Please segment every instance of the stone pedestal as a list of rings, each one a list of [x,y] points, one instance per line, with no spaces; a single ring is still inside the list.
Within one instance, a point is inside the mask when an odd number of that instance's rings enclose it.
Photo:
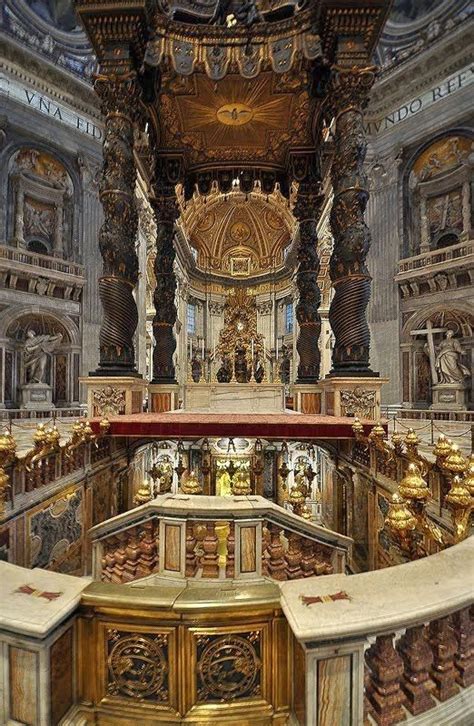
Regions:
[[[52,388],[45,383],[29,383],[21,386],[21,406],[26,409],[31,410],[48,410],[56,407],[52,402]]]
[[[433,402],[430,407],[430,409],[437,410],[464,410],[467,408],[466,403],[466,386],[462,383],[443,383],[432,386],[432,394]]]
[[[152,384],[154,383],[148,385],[149,401],[149,411],[155,413],[160,413],[177,410],[179,407],[179,384]]]
[[[147,382],[140,377],[114,376],[91,376],[78,379],[87,387],[87,407],[89,417],[110,416],[139,413],[143,413],[143,402]]]
[[[381,387],[389,379],[376,377],[329,377],[320,382],[323,392],[323,411],[324,415],[341,416],[352,416],[376,421],[380,419],[381,413],[380,403],[381,399]]]
[[[301,413],[314,415],[322,413],[323,397],[323,390],[320,385],[302,384],[295,384],[291,387],[294,403],[294,410]]]

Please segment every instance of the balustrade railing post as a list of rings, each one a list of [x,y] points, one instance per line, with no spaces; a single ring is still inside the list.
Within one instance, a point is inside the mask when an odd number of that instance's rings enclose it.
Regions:
[[[441,701],[445,701],[458,693],[459,688],[456,682],[456,672],[454,664],[454,659],[457,649],[457,643],[452,629],[449,623],[449,618],[445,617],[434,621],[430,625],[429,636],[429,640],[433,653],[434,658],[431,670],[431,677],[435,684],[435,695]]]
[[[302,536],[290,531],[285,532],[288,542],[288,549],[286,553],[286,569],[288,580],[303,578],[303,571],[301,567],[302,553]]]
[[[405,719],[405,714],[402,706],[405,701],[405,697],[400,685],[404,670],[403,661],[393,646],[393,634],[377,636],[375,643],[368,649],[365,655],[365,659],[370,671],[367,681],[366,692],[368,700],[372,708],[372,716],[379,726],[389,726]]]
[[[413,715],[417,715],[426,711],[435,706],[435,702],[431,696],[429,688],[431,684],[429,672],[433,661],[433,656],[430,646],[425,637],[425,627],[421,625],[407,630],[397,643],[397,649],[404,662],[404,672],[401,684],[402,689],[407,699],[406,706]]]
[[[114,554],[114,564],[112,570],[111,582],[116,583],[123,583],[124,567],[127,555],[126,552],[126,533],[121,532],[117,534],[117,545]]]
[[[139,554],[140,556],[140,548],[137,528],[134,527],[126,531],[126,546],[125,544],[126,559],[124,563],[123,582],[130,582],[136,579],[137,573]]]
[[[194,531],[194,526],[193,522],[186,522],[186,556],[185,577],[195,577],[198,567],[197,557],[195,551],[197,540]]]
[[[302,554],[301,563],[302,575],[304,578],[314,576],[315,561],[314,548],[314,542],[308,538],[304,537],[306,538],[302,538]]]
[[[287,580],[286,567],[286,563],[284,557],[284,548],[281,539],[281,528],[271,522],[269,525],[270,537],[270,543],[268,549],[269,553],[268,570],[271,577],[276,580]]]
[[[232,520],[229,524],[229,530],[227,538],[227,546],[226,565],[225,570],[226,578],[230,579],[234,578],[235,572],[235,524]]]
[[[158,527],[155,526],[153,521],[149,521],[142,524],[139,532],[140,550],[137,565],[137,577],[144,577],[151,574],[157,570],[159,561],[158,548],[159,544],[158,535]]]
[[[212,522],[206,522],[206,533],[202,543],[204,554],[202,558],[202,574],[203,578],[219,578],[219,559],[217,551],[218,547],[218,539],[215,532],[215,522],[211,521]]]
[[[453,622],[454,634],[457,641],[457,650],[454,661],[457,673],[455,677],[458,684],[465,688],[474,684],[474,622],[471,617],[469,608],[464,608],[453,615]]]

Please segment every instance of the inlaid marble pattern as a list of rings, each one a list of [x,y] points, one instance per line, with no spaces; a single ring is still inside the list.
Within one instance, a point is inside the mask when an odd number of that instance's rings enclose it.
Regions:
[[[39,567],[69,574],[82,574],[82,566],[83,504],[83,491],[80,486],[63,493],[43,503],[29,512],[27,522],[27,563],[30,568]]]
[[[252,573],[256,571],[256,526],[242,526],[240,529],[241,538],[240,555],[240,569],[241,573]]]
[[[10,689],[10,718],[27,726],[37,726],[38,712],[36,695],[39,687],[38,678],[38,657],[36,653],[22,648],[9,647]]]
[[[337,724],[341,726],[351,726],[352,721],[351,714],[351,656],[347,655],[318,661],[317,673],[318,687],[318,726],[333,726]]]
[[[73,629],[69,628],[55,642],[52,646],[50,652],[51,696],[51,713],[52,723],[57,724],[73,703]]]

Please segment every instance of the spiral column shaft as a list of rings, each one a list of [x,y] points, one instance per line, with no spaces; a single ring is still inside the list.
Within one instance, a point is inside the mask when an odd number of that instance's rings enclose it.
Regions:
[[[135,248],[138,220],[134,197],[136,178],[136,170],[133,153],[134,119],[139,100],[139,90],[135,72],[123,68],[121,73],[110,73],[96,76],[95,89],[101,100],[102,111],[105,117],[105,126],[103,150],[103,167],[100,185],[100,198],[104,213],[104,220],[99,233],[99,245],[103,261],[103,274],[99,281],[99,293],[103,309],[103,317],[99,338],[100,352],[99,367],[96,373],[102,375],[119,375],[136,374],[133,338],[138,322],[138,314],[133,292],[138,280],[138,260]]]
[[[319,341],[321,329],[321,318],[319,312],[321,294],[318,282],[318,276],[320,269],[320,262],[317,249],[317,223],[324,197],[320,192],[319,182],[304,182],[300,182],[294,213],[299,222],[299,229],[298,266],[296,276],[296,284],[298,291],[298,301],[296,307],[296,315],[299,326],[299,333],[296,345],[299,357],[297,384],[315,384],[319,378],[321,357],[319,347]]]
[[[330,219],[334,242],[334,247],[330,262],[330,276],[335,292],[330,308],[329,319],[335,338],[332,375],[373,375],[369,366],[370,334],[366,316],[366,309],[369,301],[371,279],[365,262],[370,245],[370,232],[363,218],[368,198],[367,183],[363,168],[366,151],[366,144],[363,123],[363,109],[367,103],[370,90],[375,79],[375,67],[345,67],[335,66],[330,83],[330,102],[336,121],[334,159],[331,170],[334,198]]]
[[[156,196],[151,201],[155,214],[157,230],[156,253],[154,268],[156,280],[156,286],[154,294],[155,314],[153,321],[153,328],[155,344],[153,355],[153,383],[176,384],[175,369],[173,357],[176,349],[176,342],[174,327],[177,317],[176,300],[176,291],[177,283],[174,268],[175,257],[174,240],[174,225],[179,214],[179,210],[174,191],[174,187],[170,186],[167,190],[167,196]]]

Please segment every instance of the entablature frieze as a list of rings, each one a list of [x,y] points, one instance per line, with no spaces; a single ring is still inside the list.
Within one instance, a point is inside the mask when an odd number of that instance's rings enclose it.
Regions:
[[[413,257],[404,259],[399,262],[399,272],[394,278],[399,287],[402,298],[409,298],[432,293],[444,293],[471,286],[474,282],[474,240],[470,240],[441,250],[435,250]]]

